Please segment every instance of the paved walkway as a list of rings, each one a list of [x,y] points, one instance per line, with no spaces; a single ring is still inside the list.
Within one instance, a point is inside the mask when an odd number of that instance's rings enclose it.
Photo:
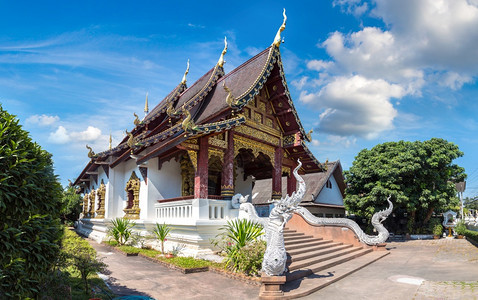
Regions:
[[[465,240],[430,240],[394,242],[388,244],[391,254],[339,281],[303,299],[401,299],[478,299],[478,249]],[[104,257],[109,269],[109,281],[115,294],[147,295],[157,299],[257,299],[259,287],[251,285],[210,272],[183,275],[177,271],[171,270],[140,257],[126,257],[90,240],[90,242],[97,250],[100,257]]]

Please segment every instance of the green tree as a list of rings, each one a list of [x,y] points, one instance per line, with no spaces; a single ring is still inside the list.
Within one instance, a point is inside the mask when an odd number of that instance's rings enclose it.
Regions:
[[[344,202],[349,211],[365,217],[370,218],[376,210],[385,206],[385,199],[391,194],[396,209],[405,209],[410,216],[409,223],[410,229],[422,226],[428,222],[434,211],[441,211],[449,205],[457,205],[459,200],[456,196],[456,190],[454,182],[459,182],[464,180],[466,176],[462,167],[451,163],[455,159],[464,155],[455,144],[439,138],[433,138],[423,142],[419,141],[411,142],[402,141],[396,142],[389,142],[377,145],[370,150],[366,149],[359,152],[351,168],[345,174],[347,184],[346,195]]]
[[[51,270],[59,252],[59,244],[62,233],[59,218],[61,207],[61,187],[53,171],[51,155],[31,140],[27,132],[22,129],[16,118],[5,111],[0,104],[0,299],[36,297],[39,293],[38,288]]]
[[[72,186],[68,186],[63,190],[62,199],[63,204],[61,212],[61,218],[63,222],[70,221],[77,221],[82,210],[82,196],[76,193],[76,189]]]
[[[478,197],[472,198],[467,197],[465,198],[464,199],[464,207],[470,209],[478,210]]]

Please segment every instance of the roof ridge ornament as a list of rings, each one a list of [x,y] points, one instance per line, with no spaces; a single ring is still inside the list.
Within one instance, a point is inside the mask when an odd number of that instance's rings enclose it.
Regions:
[[[146,116],[149,112],[148,99],[148,91],[146,94],[145,105],[144,110]]]
[[[227,39],[225,35],[224,42],[225,45],[220,57],[217,64],[219,67],[223,67],[223,66],[226,61],[224,60],[224,56],[227,52]]]
[[[238,102],[233,95],[231,90],[227,87],[225,80],[223,83],[223,87],[226,92],[228,94],[226,98],[226,102],[230,108],[237,109]]]
[[[109,150],[113,149],[112,148],[112,136],[110,132],[109,139]]]
[[[94,158],[95,154],[96,155],[92,149],[92,148],[87,145],[89,144],[86,144],[86,148],[89,150],[88,157],[90,158]]]
[[[181,84],[186,84],[187,80],[187,77],[186,79],[188,72],[189,74],[189,69],[190,65],[189,60],[188,58],[187,64],[187,68],[184,74],[182,79]]]
[[[138,115],[135,113],[132,114],[135,116],[135,120],[133,122],[135,126],[138,126],[141,122]]]
[[[286,25],[287,18],[286,13],[285,7],[283,10],[283,17],[284,17],[282,25],[280,27],[277,32],[273,42],[272,45],[279,47],[282,41],[281,36],[281,32],[285,29]]]

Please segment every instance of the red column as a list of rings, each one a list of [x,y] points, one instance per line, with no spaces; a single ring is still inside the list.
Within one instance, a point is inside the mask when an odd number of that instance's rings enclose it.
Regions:
[[[234,135],[232,131],[227,131],[227,147],[224,155],[224,159],[222,171],[221,190],[221,196],[226,200],[230,200],[234,194]]]
[[[208,137],[200,137],[199,140],[199,147],[197,167],[195,178],[194,194],[195,198],[201,198],[206,199],[208,196]]]
[[[281,147],[277,147],[275,150],[275,162],[272,177],[272,199],[280,199],[282,196],[282,162],[283,152]]]
[[[294,165],[291,169],[289,176],[287,178],[287,194],[290,195],[294,192],[296,191],[297,187],[297,180],[295,176],[293,174],[293,170],[295,167]]]

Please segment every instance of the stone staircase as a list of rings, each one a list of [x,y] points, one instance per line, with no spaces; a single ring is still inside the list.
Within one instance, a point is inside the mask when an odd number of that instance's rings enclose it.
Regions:
[[[302,297],[310,294],[356,271],[381,258],[390,253],[387,251],[374,251],[370,248],[341,243],[323,239],[285,228],[284,233],[285,245],[288,255],[286,281],[282,288],[284,295],[279,299],[292,299]]]

